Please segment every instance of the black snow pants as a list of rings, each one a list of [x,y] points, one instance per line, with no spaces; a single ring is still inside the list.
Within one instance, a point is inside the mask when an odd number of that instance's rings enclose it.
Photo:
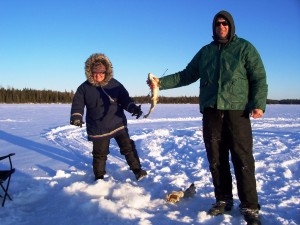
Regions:
[[[215,196],[217,201],[232,199],[232,178],[230,170],[229,151],[233,165],[237,184],[238,195],[241,202],[241,206],[247,208],[256,209],[259,207],[256,187],[255,172],[255,164],[252,150],[253,146],[253,141],[251,123],[248,111],[232,110],[220,110],[213,108],[205,108],[203,114],[203,135],[208,159],[213,181]]]
[[[141,166],[138,154],[135,145],[134,141],[130,139],[128,132],[128,130],[125,130],[125,131],[121,133],[114,137],[120,149],[120,153],[125,156],[125,158],[131,170],[137,170],[141,168]],[[96,177],[101,175],[105,175],[106,173],[106,165],[107,157],[110,152],[109,151],[110,139],[106,138],[108,139],[101,139],[94,141],[93,142],[93,170]]]

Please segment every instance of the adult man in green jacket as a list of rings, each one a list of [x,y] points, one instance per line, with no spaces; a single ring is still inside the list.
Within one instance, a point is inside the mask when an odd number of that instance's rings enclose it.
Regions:
[[[200,79],[200,110],[203,115],[203,135],[214,186],[216,202],[208,212],[212,216],[218,215],[230,210],[233,206],[232,183],[232,179],[230,171],[229,156],[230,152],[235,172],[237,183],[238,195],[241,202],[240,209],[249,225],[260,224],[258,213],[260,207],[258,203],[258,199],[256,187],[254,158],[252,152],[253,144],[252,131],[250,117],[259,118],[263,116],[266,105],[267,92],[266,73],[261,59],[259,54],[253,45],[244,39],[240,38],[235,35],[235,28],[234,21],[230,13],[225,11],[221,11],[215,15],[213,22],[213,42],[201,48],[184,70],[177,73],[166,76],[156,80],[161,90],[179,87],[188,85]]]

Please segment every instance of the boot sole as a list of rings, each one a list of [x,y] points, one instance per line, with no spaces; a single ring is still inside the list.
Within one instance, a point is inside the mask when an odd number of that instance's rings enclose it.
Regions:
[[[146,175],[144,175],[140,176],[137,180],[138,181],[142,180],[145,176],[146,178]]]
[[[207,214],[212,216],[216,216],[225,214],[227,212],[231,211],[231,207],[230,209],[226,208],[228,209],[220,210],[217,212],[217,210],[214,212],[210,212],[210,210]]]

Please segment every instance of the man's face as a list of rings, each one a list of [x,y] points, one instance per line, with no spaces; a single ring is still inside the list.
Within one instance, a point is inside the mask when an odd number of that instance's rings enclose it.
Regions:
[[[92,76],[95,82],[101,82],[105,79],[106,73],[106,69],[104,65],[100,65],[96,67],[93,67],[92,70]]]
[[[217,18],[215,23],[216,35],[218,35],[220,39],[226,39],[227,36],[229,31],[229,25],[227,21],[223,18]]]

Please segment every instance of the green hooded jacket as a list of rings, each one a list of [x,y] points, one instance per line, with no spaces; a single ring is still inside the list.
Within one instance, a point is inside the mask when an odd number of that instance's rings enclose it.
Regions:
[[[244,110],[261,109],[265,111],[268,88],[266,81],[266,74],[263,63],[259,54],[253,45],[245,39],[240,38],[235,35],[235,28],[232,16],[227,11],[221,11],[214,17],[213,26],[214,41],[200,49],[183,71],[160,78],[160,90],[169,89],[188,85],[195,82],[200,78],[200,93],[199,98],[200,110],[202,113],[205,107],[215,107],[221,110]],[[220,44],[215,35],[215,20],[220,15],[228,21],[230,25],[228,40],[227,44]]]

